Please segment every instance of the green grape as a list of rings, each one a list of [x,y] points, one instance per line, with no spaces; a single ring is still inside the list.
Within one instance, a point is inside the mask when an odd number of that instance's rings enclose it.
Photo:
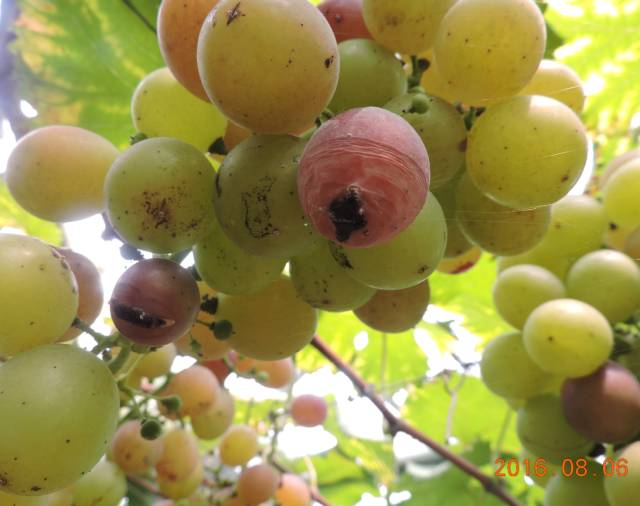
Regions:
[[[637,197],[640,190],[640,158],[635,158],[623,165],[611,175],[603,189],[603,202],[609,219],[620,226],[627,227],[637,227],[640,223],[640,202]]]
[[[191,416],[191,422],[192,428],[196,436],[200,439],[210,440],[218,437],[224,433],[230,426],[233,420],[235,410],[233,397],[227,390],[221,389],[215,403],[205,411],[196,415]]]
[[[0,505],[5,506],[50,506],[50,495],[40,496],[28,496],[16,495],[0,491]],[[71,506],[71,504],[67,505]]]
[[[292,258],[290,262],[290,270],[291,280],[297,292],[301,298],[313,307],[329,311],[345,311],[354,309],[363,305],[374,295],[375,289],[362,284],[349,276],[345,270],[337,264],[331,253],[329,246],[326,242],[322,242],[320,246],[311,253]]]
[[[127,493],[127,481],[125,475],[121,469],[117,466],[109,461],[103,460],[96,465],[93,469],[79,480],[73,486],[73,496],[74,506],[117,506]]]
[[[236,487],[239,498],[248,506],[257,506],[269,500],[277,490],[279,482],[279,474],[270,464],[263,463],[244,469],[240,475]]]
[[[554,377],[543,371],[535,364],[526,352],[522,338],[522,333],[514,332],[502,335],[490,341],[484,350],[480,366],[483,381],[491,391],[505,398],[518,399],[527,399],[541,394],[547,391],[554,381]]]
[[[423,208],[412,224],[389,241],[369,248],[347,248],[332,244],[332,253],[337,261],[354,279],[374,288],[385,290],[398,290],[414,286],[425,280],[436,268],[443,256],[447,238],[447,229],[443,211],[435,197],[430,193]]]
[[[127,474],[141,474],[145,472],[155,465],[159,460],[162,454],[163,448],[163,444],[161,439],[150,440],[143,438],[140,432],[141,428],[141,424],[140,420],[130,420],[121,425],[116,432],[114,437],[110,445],[110,459],[114,462]]]
[[[47,499],[46,506],[73,506],[73,485],[70,486],[58,491],[48,495],[44,496],[37,496]],[[36,498],[33,496],[29,496],[29,498]],[[15,505],[20,506],[20,504]]]
[[[572,258],[566,256],[554,255],[552,251],[548,251],[539,244],[523,254],[499,258],[497,264],[498,268],[498,272],[502,272],[507,269],[515,265],[529,264],[536,265],[545,269],[552,273],[561,280],[564,280],[573,262]]]
[[[196,245],[193,251],[197,270],[201,277],[210,287],[219,292],[234,295],[254,292],[260,290],[279,277],[286,263],[286,258],[271,258],[258,256],[248,253],[229,238],[224,232],[215,218],[210,233]]]
[[[441,206],[445,216],[447,227],[447,243],[444,255],[447,258],[454,259],[471,250],[474,246],[465,236],[455,215],[456,201],[456,187],[459,181],[456,178],[433,192]]]
[[[289,473],[284,473],[280,478],[278,487],[273,496],[280,506],[309,506],[312,504],[311,493],[309,486],[302,478],[297,475]]]
[[[258,453],[258,439],[255,430],[246,425],[234,425],[227,430],[220,441],[219,448],[220,459],[225,465],[232,466],[244,465]]]
[[[548,206],[525,210],[517,210],[500,204],[490,198],[477,188],[469,175],[465,174],[459,182],[456,191],[456,211],[455,215],[461,229],[468,239],[490,253],[501,255],[512,255],[522,253],[529,250],[541,241],[549,226],[551,211]]]
[[[240,3],[236,0],[221,0],[204,22],[198,44],[198,67],[203,86],[211,99],[228,118],[256,133],[273,134],[287,134],[300,132],[309,127],[327,106],[336,88],[340,64],[336,40],[330,26],[320,11],[306,0],[244,0]]]
[[[501,273],[497,278],[493,288],[493,301],[500,316],[517,329],[522,329],[531,312],[544,303],[550,300],[564,298],[566,294],[564,284],[553,274],[540,266],[523,264],[514,266]]]
[[[169,481],[182,481],[192,474],[200,462],[199,452],[197,439],[189,432],[183,429],[177,428],[164,434],[162,438],[163,450],[160,460],[156,463],[155,467],[159,478]]]
[[[162,392],[162,397],[178,396],[181,400],[179,412],[179,416],[192,416],[200,414],[206,411],[215,404],[220,394],[220,385],[214,373],[204,366],[197,364],[183,370],[171,378],[166,388]]]
[[[157,253],[175,253],[190,247],[205,236],[209,230],[213,216],[213,200],[215,180],[215,171],[205,156],[192,146],[177,140],[168,138],[154,138],[137,143],[122,154],[111,167],[106,179],[105,192],[109,217],[116,231],[128,242],[136,247]]]
[[[363,14],[365,22],[373,38],[380,43],[395,52],[406,54],[416,54],[430,48],[435,41],[437,32],[443,17],[456,0],[363,0]]]
[[[0,355],[9,356],[42,345],[51,343],[62,337],[69,328],[77,313],[79,301],[76,281],[69,266],[62,256],[52,247],[37,239],[31,237],[4,233],[0,233],[0,278],[2,282],[0,293]]]
[[[523,333],[525,346],[532,359],[544,370],[550,373],[566,377],[578,377],[587,375],[593,372],[606,362],[613,347],[613,335],[607,319],[596,309],[589,305],[574,299],[556,299],[543,304],[533,311],[525,323]]]
[[[235,296],[220,295],[216,317],[218,321],[225,320],[231,323],[233,333],[227,341],[238,352],[249,357],[264,360],[275,360],[291,356],[311,341],[315,332],[317,323],[317,311],[300,298],[288,277],[283,275],[258,293]]]
[[[403,117],[419,134],[427,150],[430,163],[430,191],[440,188],[455,177],[463,167],[465,158],[466,142],[467,133],[462,115],[450,104],[439,98],[423,94],[409,93],[395,98],[386,104],[385,108]]]
[[[577,74],[568,66],[560,62],[545,59],[540,62],[539,66],[533,77],[525,87],[520,91],[519,95],[541,95],[549,97],[559,101],[571,108],[577,114],[581,114],[584,107],[585,99],[584,89],[581,81]]]
[[[640,261],[640,227],[637,227],[630,232],[626,238],[624,242],[623,252],[636,262]]]
[[[405,93],[407,89],[407,80],[400,60],[395,57],[394,53],[372,40],[366,39],[350,39],[339,44],[340,68],[338,84],[334,95],[328,107],[336,114],[354,108],[370,106],[382,106],[394,97]]]
[[[625,254],[611,250],[599,250],[587,254],[578,260],[572,267],[567,278],[567,288],[569,296],[587,303],[599,310],[612,324],[626,320],[640,307],[640,271],[636,263]]]
[[[617,468],[622,472],[616,472],[611,476],[607,476],[604,481],[605,491],[610,506],[633,506],[637,503],[637,499],[640,494],[640,442],[633,442],[616,454],[614,461],[618,463]],[[621,470],[623,464],[628,472]]]
[[[447,13],[441,23],[434,46],[439,71],[447,84],[463,102],[477,106],[489,105],[499,99],[513,96],[531,80],[543,56],[546,42],[545,22],[541,12],[533,0],[458,0]]]
[[[626,152],[612,159],[609,163],[604,171],[599,178],[599,188],[603,189],[606,185],[609,179],[623,166],[629,162],[640,158],[640,148],[636,148]]]
[[[586,439],[571,428],[565,419],[562,410],[560,399],[554,395],[547,394],[530,399],[518,412],[517,419],[517,435],[525,449],[553,464],[560,464],[565,459],[574,459],[586,456],[592,448],[594,443]]]
[[[569,476],[564,475],[561,472],[551,479],[545,489],[545,495],[544,506],[567,506],[571,505],[588,506],[610,506],[605,493],[605,481],[609,479],[604,477],[603,472],[603,466],[597,462],[589,461],[586,468],[576,467],[575,475]],[[577,466],[582,462],[576,462]]]
[[[206,152],[216,139],[220,138],[225,134],[227,120],[217,109],[213,104],[204,101],[194,96],[179,83],[168,68],[161,68],[147,75],[138,85],[132,97],[131,106],[131,114],[134,127],[148,137],[171,137],[192,145],[202,152]]]
[[[103,189],[105,177],[109,168],[118,155],[118,151],[110,142],[94,133],[77,127],[69,126],[49,126],[35,130],[21,138],[14,148],[7,162],[5,180],[9,190],[17,202],[28,211],[38,217],[49,221],[66,222],[86,218],[104,210]]]
[[[171,343],[156,349],[143,356],[136,365],[134,370],[136,374],[142,377],[146,377],[152,379],[165,375],[169,372],[172,364],[177,354],[176,346],[172,343]]]
[[[364,323],[370,327],[381,332],[400,333],[414,328],[421,320],[428,307],[431,293],[428,281],[425,281],[415,286],[399,290],[380,290],[364,305],[354,310],[354,314]]]
[[[546,486],[549,481],[553,478],[554,474],[561,472],[561,467],[545,462],[539,460],[540,458],[530,452],[525,448],[522,448],[519,461],[524,463],[525,459],[529,461],[533,469],[528,476],[534,483],[542,488]],[[546,469],[546,473],[539,468],[536,474],[535,465],[537,460],[539,464],[543,464]],[[538,476],[542,474],[545,476]]]
[[[40,347],[21,353],[0,367],[0,411],[3,415],[0,423],[0,490],[23,495],[37,495],[49,493],[69,485],[91,469],[104,453],[116,429],[119,401],[117,388],[111,372],[95,355],[69,345],[55,344]]]
[[[255,135],[240,144],[226,157],[219,171],[216,181],[215,208],[218,219],[225,233],[242,248],[251,254],[287,258],[298,254],[316,245],[317,235],[309,224],[300,204],[297,187],[298,163],[305,146],[304,140],[288,136],[265,136]]]
[[[466,161],[469,175],[480,190],[501,204],[517,209],[527,209],[554,203],[569,192],[582,173],[587,158],[588,142],[584,127],[576,114],[564,104],[550,98],[541,96],[521,96],[506,100],[486,110],[475,122],[469,135]]]
[[[158,487],[163,496],[176,500],[186,498],[195,492],[204,479],[204,469],[202,461],[199,458],[196,465],[189,475],[183,479],[178,480],[174,480],[165,476],[158,476]]]

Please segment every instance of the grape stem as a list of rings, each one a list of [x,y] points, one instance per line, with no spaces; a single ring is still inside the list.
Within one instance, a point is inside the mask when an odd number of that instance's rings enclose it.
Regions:
[[[361,395],[369,399],[381,413],[389,426],[389,430],[392,435],[402,432],[424,444],[467,474],[481,483],[486,491],[510,506],[522,506],[508,492],[504,490],[498,481],[482,472],[470,462],[427,436],[403,420],[394,415],[387,407],[384,401],[374,393],[367,383],[320,338],[316,335],[311,343],[313,347],[349,378]]]

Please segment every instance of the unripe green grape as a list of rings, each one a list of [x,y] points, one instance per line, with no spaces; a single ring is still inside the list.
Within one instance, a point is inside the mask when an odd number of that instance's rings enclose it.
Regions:
[[[543,304],[533,311],[526,322],[523,331],[525,347],[533,360],[544,370],[552,374],[568,377],[578,377],[587,375],[593,372],[606,362],[613,347],[613,336],[611,328],[605,317],[596,309],[589,305],[575,299],[556,299]]]
[[[640,204],[638,201],[637,196],[640,189],[640,158],[635,158],[620,167],[608,180],[603,189],[603,201],[609,219],[620,226],[629,227],[637,227],[640,223]]]
[[[220,441],[219,448],[220,459],[225,465],[232,466],[244,465],[258,453],[258,442],[257,435],[254,429],[246,425],[234,425],[227,430]]]
[[[196,436],[200,439],[210,440],[218,437],[224,433],[230,426],[233,420],[235,410],[233,397],[227,390],[221,389],[215,403],[205,411],[191,417],[191,422],[192,428]]]
[[[176,346],[172,343],[170,343],[146,354],[136,365],[134,370],[137,375],[150,379],[154,379],[168,373],[177,354]]]
[[[279,476],[276,470],[268,464],[263,463],[247,468],[241,473],[236,486],[239,498],[248,506],[256,506],[270,499],[276,491],[279,481]]]
[[[329,311],[346,311],[362,306],[374,295],[375,289],[367,286],[355,280],[339,265],[333,257],[328,244],[323,241],[318,248],[308,254],[294,257],[290,262],[290,270],[291,280],[299,296],[313,307]]]
[[[220,321],[225,320],[231,324],[233,331],[227,342],[241,354],[262,360],[275,360],[291,356],[311,341],[315,332],[317,323],[317,312],[298,296],[289,278],[284,275],[260,291],[252,294],[233,296],[220,295],[216,318]]]
[[[624,242],[623,252],[636,262],[640,261],[640,227],[637,227],[628,234],[628,236]]]
[[[309,224],[300,204],[297,187],[298,163],[305,146],[304,140],[289,136],[264,136],[256,135],[239,144],[226,158],[219,170],[216,181],[215,208],[220,225],[229,238],[250,254],[288,259],[314,246],[317,235]]]
[[[332,254],[337,261],[353,278],[362,283],[383,290],[398,290],[414,286],[425,280],[436,268],[443,256],[447,238],[447,229],[443,211],[435,197],[430,193],[423,208],[410,226],[385,243],[367,248],[349,248],[332,245]]]
[[[9,356],[39,346],[51,343],[62,337],[69,328],[76,315],[78,307],[78,292],[75,278],[66,261],[54,248],[36,238],[4,233],[0,233],[0,276],[3,288],[0,293],[0,355]]]
[[[183,479],[172,479],[163,475],[158,475],[158,487],[161,493],[166,497],[176,500],[186,498],[193,494],[204,479],[204,469],[202,461],[199,459],[191,472]]]
[[[501,273],[497,278],[493,288],[493,301],[500,316],[517,329],[522,329],[531,312],[545,302],[555,299],[565,298],[566,294],[564,285],[557,277],[547,270],[539,266],[525,264],[514,266]]]
[[[372,40],[366,39],[351,39],[338,44],[340,59],[340,70],[338,84],[334,95],[328,107],[333,113],[339,113],[354,108],[372,106],[381,107],[394,97],[405,93],[407,89],[407,80],[401,63],[391,51]],[[363,87],[363,82],[369,83]]]
[[[200,462],[199,452],[197,439],[190,433],[183,429],[177,428],[164,434],[162,438],[163,450],[160,460],[156,464],[156,470],[159,478],[162,478],[168,481],[182,481],[192,474]]]
[[[542,488],[545,488],[548,482],[561,471],[560,467],[549,463],[539,461],[539,464],[543,463],[547,471],[544,476],[540,476],[536,475],[535,464],[539,457],[530,452],[526,448],[522,448],[519,460],[524,463],[525,459],[530,462],[530,466],[533,465],[533,471],[528,476],[535,484]],[[543,474],[541,470],[536,474]]]
[[[569,66],[557,61],[544,59],[540,63],[539,67],[534,75],[527,85],[519,92],[519,95],[541,95],[549,97],[559,101],[571,108],[577,114],[581,114],[584,107],[585,99],[585,94],[582,82],[579,77]]]
[[[453,179],[433,192],[441,206],[445,216],[447,227],[447,242],[444,257],[454,259],[471,250],[475,246],[466,238],[455,215],[456,209],[456,188],[458,183],[458,179]]]
[[[636,148],[615,157],[611,160],[602,174],[599,178],[598,185],[600,189],[603,189],[606,185],[609,179],[623,166],[629,162],[640,158],[640,148]]]
[[[272,134],[284,134],[297,133],[310,126],[327,106],[336,88],[340,64],[336,40],[330,26],[320,11],[306,0],[243,0],[241,4],[234,0],[221,0],[205,20],[199,38],[197,55],[199,72],[204,88],[211,99],[229,119],[257,133]]]
[[[50,221],[65,222],[83,219],[98,213],[104,209],[103,188],[105,177],[109,168],[118,155],[118,150],[107,140],[92,132],[74,126],[49,126],[35,130],[21,138],[14,148],[7,162],[7,169],[4,177],[10,192],[17,202],[28,211],[38,217]]]
[[[547,394],[530,399],[518,412],[517,419],[517,434],[522,444],[526,449],[553,464],[560,464],[565,459],[575,459],[586,456],[592,448],[594,443],[586,439],[571,428],[565,419],[562,410],[560,399],[554,395]]]
[[[211,232],[194,247],[195,264],[198,272],[204,281],[212,288],[218,292],[235,295],[254,292],[260,290],[280,276],[287,259],[262,257],[248,253],[229,238],[219,225],[217,219],[213,219]]]
[[[216,139],[222,137],[225,131],[227,120],[214,105],[209,102],[205,102],[193,95],[179,83],[168,68],[161,68],[150,73],[139,83],[132,97],[131,106],[131,115],[134,127],[148,137],[171,137],[192,145],[202,152],[206,152]]]
[[[571,505],[590,506],[610,506],[605,493],[605,481],[609,479],[604,477],[603,472],[603,465],[593,461],[588,461],[588,464],[584,470],[577,468],[575,472],[581,474],[575,474],[571,476],[567,476],[560,472],[550,480],[545,489],[545,495],[544,506],[567,506]]]
[[[155,465],[159,460],[162,454],[163,448],[163,444],[161,439],[149,440],[144,438],[141,434],[141,422],[138,420],[129,420],[119,427],[110,444],[110,457],[126,474],[140,474],[145,472]]]
[[[117,506],[126,494],[127,490],[127,481],[124,472],[113,463],[106,460],[102,460],[93,469],[79,480],[73,486],[73,500],[75,506]]]
[[[302,478],[294,474],[286,473],[280,477],[280,481],[277,489],[274,495],[275,500],[282,506],[311,506],[311,494],[309,486]]]
[[[587,157],[588,143],[584,127],[576,114],[564,104],[550,98],[541,96],[525,96],[508,99],[486,110],[475,122],[469,136],[466,161],[468,173],[478,188],[500,204],[517,209],[528,209],[554,203],[569,192],[582,173]]]
[[[456,211],[455,216],[462,231],[469,240],[488,252],[499,255],[514,255],[528,251],[541,241],[549,226],[550,218],[550,208],[546,207],[524,210],[517,210],[500,204],[490,198],[476,186],[469,175],[465,174],[458,183],[456,191]]]
[[[628,473],[621,472],[605,478],[604,484],[606,496],[609,502],[610,506],[633,506],[637,503],[637,499],[640,494],[640,442],[633,442],[615,455],[615,462],[622,463],[623,461],[628,470]],[[622,459],[625,459],[625,463]]]
[[[573,258],[562,255],[554,255],[552,251],[548,251],[539,244],[523,254],[504,257],[499,257],[497,264],[499,274],[512,266],[527,264],[536,265],[545,269],[552,273],[560,280],[565,280],[567,274],[573,262]]]
[[[119,403],[117,387],[111,373],[104,363],[92,354],[70,345],[55,344],[41,347],[21,353],[0,367],[0,411],[3,415],[0,421],[0,474],[3,491],[24,495],[39,495],[49,493],[69,485],[91,469],[104,453],[116,429]]]
[[[216,376],[207,368],[201,365],[196,364],[180,372],[171,378],[166,389],[162,391],[162,396],[169,397],[173,395],[178,396],[182,402],[179,411],[179,416],[193,416],[204,412],[214,405],[220,393],[220,387]]]
[[[181,251],[193,245],[208,233],[213,215],[213,200],[215,180],[215,171],[205,156],[192,146],[177,140],[163,137],[149,139],[138,143],[128,149],[113,164],[106,178],[105,193],[110,221],[118,233],[129,243],[139,248],[157,253],[173,253]]]
[[[527,353],[522,338],[522,334],[517,332],[502,335],[490,341],[484,350],[480,366],[483,381],[491,391],[505,398],[526,399],[539,395],[547,391],[554,382],[554,377],[540,369]]]

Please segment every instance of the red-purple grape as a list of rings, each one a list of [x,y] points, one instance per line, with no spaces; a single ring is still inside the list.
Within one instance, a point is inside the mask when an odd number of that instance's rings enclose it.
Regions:
[[[318,7],[330,24],[336,38],[339,43],[345,40],[365,38],[372,39],[363,17],[362,8],[362,0],[324,0]]]

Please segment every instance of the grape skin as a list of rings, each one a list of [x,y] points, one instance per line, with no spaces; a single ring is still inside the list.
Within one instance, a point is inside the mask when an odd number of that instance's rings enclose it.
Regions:
[[[284,473],[280,478],[279,486],[274,495],[276,501],[282,506],[311,506],[311,493],[309,487],[305,481],[297,475],[289,473]]]
[[[571,108],[576,114],[580,115],[584,107],[585,99],[585,95],[582,83],[579,77],[569,66],[557,61],[544,59],[540,63],[539,67],[533,77],[529,82],[519,93],[519,95],[541,95],[549,97],[559,101]]]
[[[226,465],[231,466],[245,465],[249,460],[257,454],[258,450],[258,441],[256,432],[250,427],[246,425],[234,425],[223,435],[219,445],[219,452],[221,461]]]
[[[93,469],[79,480],[73,486],[73,498],[74,506],[117,506],[126,494],[127,490],[127,483],[125,475],[116,465],[109,461],[103,460],[96,465]]]
[[[167,387],[162,393],[163,398],[175,395],[181,398],[181,405],[179,411],[179,416],[193,416],[203,413],[213,406],[217,400],[220,394],[220,387],[216,376],[206,367],[199,365],[194,365],[180,372],[172,377]]]
[[[624,448],[615,455],[615,460],[620,463],[621,459],[627,459],[629,472],[624,476],[620,476],[614,475],[605,479],[604,482],[606,496],[611,506],[631,506],[635,503],[640,492],[640,442],[633,442]]]
[[[140,359],[134,370],[135,374],[150,379],[154,379],[169,373],[171,366],[177,354],[176,346],[172,343],[171,343],[154,350],[153,350]]]
[[[362,9],[362,0],[325,0],[317,6],[329,23],[333,31],[338,43],[352,39],[370,39],[371,36],[363,18]]]
[[[227,390],[221,389],[214,404],[205,411],[191,416],[191,422],[194,433],[200,439],[211,440],[216,438],[223,434],[231,425],[235,413],[234,400],[230,393]]]
[[[637,196],[640,189],[640,158],[635,158],[623,165],[611,175],[603,189],[603,202],[609,219],[620,226],[627,227],[637,227],[640,223],[640,206],[638,202]]]
[[[466,272],[475,266],[480,260],[482,256],[482,250],[479,246],[474,246],[466,252],[456,257],[448,258],[443,258],[438,265],[437,271],[445,274],[456,275]]]
[[[155,465],[159,460],[162,454],[163,448],[163,444],[161,439],[151,440],[144,439],[140,434],[141,422],[138,420],[130,420],[121,425],[116,432],[111,442],[110,449],[111,459],[127,474],[141,474],[145,472]]]
[[[474,246],[465,236],[455,215],[456,207],[456,189],[459,179],[459,177],[450,181],[443,186],[434,191],[434,195],[442,207],[445,216],[447,227],[447,243],[444,255],[446,259],[455,259],[471,250]]]
[[[269,464],[259,464],[246,469],[241,473],[236,486],[239,498],[248,506],[256,506],[270,499],[276,491],[279,481],[279,475]]]
[[[198,443],[194,436],[190,433],[183,429],[176,428],[171,431],[164,434],[162,438],[163,446],[163,451],[161,456],[155,467],[159,478],[169,481],[183,481],[191,475],[200,462]]]
[[[589,461],[585,471],[580,472],[586,472],[586,476],[564,476],[561,472],[556,474],[549,482],[545,489],[545,499],[544,506],[566,506],[570,505],[591,506],[610,506],[605,494],[605,481],[609,479],[604,477],[603,472],[603,466],[597,462]]]
[[[315,427],[323,424],[326,419],[328,407],[326,401],[321,397],[310,394],[305,394],[294,398],[291,404],[291,415],[294,422],[298,425],[305,427]]]
[[[162,476],[158,476],[158,487],[161,493],[165,496],[175,500],[182,499],[188,497],[195,492],[198,487],[202,482],[204,478],[204,469],[202,461],[199,458],[195,466],[188,476],[180,480],[175,480]]]
[[[604,171],[599,178],[598,184],[601,189],[605,187],[608,181],[621,167],[634,160],[640,158],[640,148],[636,148],[620,155],[611,160]]]

